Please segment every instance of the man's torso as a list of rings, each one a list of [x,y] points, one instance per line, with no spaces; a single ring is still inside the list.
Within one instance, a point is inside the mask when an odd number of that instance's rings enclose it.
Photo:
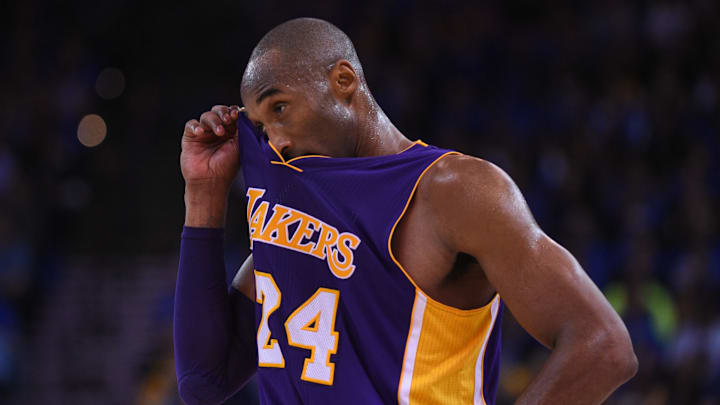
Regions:
[[[367,403],[482,403],[493,400],[496,382],[499,338],[500,299],[481,287],[488,282],[479,277],[472,259],[459,260],[429,239],[423,204],[423,178],[434,165],[453,154],[417,142],[408,150],[390,157],[335,159],[317,157],[285,162],[277,155],[274,160],[267,141],[258,137],[242,140],[244,172],[249,199],[248,214],[255,266],[260,389],[264,403]],[[448,268],[447,275],[437,275],[432,268]],[[456,295],[479,298],[464,300],[452,299]],[[444,303],[463,308],[478,308],[464,311]],[[478,287],[474,294],[463,292]],[[389,245],[394,233],[393,250]]]

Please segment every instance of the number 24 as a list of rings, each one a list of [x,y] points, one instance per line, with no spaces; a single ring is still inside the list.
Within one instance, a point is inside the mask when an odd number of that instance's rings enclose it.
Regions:
[[[285,327],[288,345],[310,350],[311,356],[305,359],[301,379],[307,381],[327,385],[333,385],[335,363],[330,362],[330,355],[337,353],[338,339],[338,332],[334,331],[340,291],[326,288],[319,288],[314,294],[294,311],[286,320]],[[281,348],[276,339],[272,339],[268,323],[269,316],[281,305],[281,293],[271,274],[255,270],[256,292],[256,302],[262,305],[262,316],[257,334],[258,362],[259,367],[267,367],[284,368],[285,362]]]

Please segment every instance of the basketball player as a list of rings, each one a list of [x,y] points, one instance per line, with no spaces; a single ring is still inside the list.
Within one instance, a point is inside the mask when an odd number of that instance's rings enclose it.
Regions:
[[[335,26],[317,19],[294,19],[273,29],[255,47],[242,78],[241,95],[246,111],[236,106],[217,106],[186,124],[182,140],[181,167],[185,182],[186,219],[182,238],[175,307],[175,351],[180,396],[189,404],[220,404],[242,387],[255,372],[262,404],[493,404],[498,380],[501,318],[505,304],[528,333],[553,351],[540,371],[517,400],[517,404],[598,404],[635,373],[637,362],[624,324],[570,253],[551,239],[536,224],[518,188],[501,169],[484,160],[409,140],[393,125],[372,97],[351,40]],[[241,163],[245,182],[251,253],[227,293],[223,259],[223,230],[228,191]]]

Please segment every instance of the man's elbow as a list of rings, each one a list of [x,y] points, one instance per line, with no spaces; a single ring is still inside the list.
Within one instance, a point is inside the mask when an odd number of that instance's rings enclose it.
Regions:
[[[625,383],[633,377],[637,373],[639,365],[637,357],[634,351],[630,337],[626,329],[622,326],[604,333],[599,343],[596,348],[599,362],[597,365],[604,367],[609,375],[613,376],[617,381],[618,385]]]
[[[629,338],[627,342],[622,348],[615,349],[610,355],[610,361],[611,367],[617,371],[618,377],[621,381],[621,384],[626,382],[636,375],[639,367],[639,363]]]
[[[190,382],[188,382],[186,378],[178,381],[177,387],[178,389],[178,394],[183,403],[189,405],[196,405],[201,404],[192,387]]]
[[[195,375],[187,375],[178,380],[178,393],[181,400],[188,405],[218,405],[223,403],[227,396],[226,394],[211,384],[209,384],[205,378]]]

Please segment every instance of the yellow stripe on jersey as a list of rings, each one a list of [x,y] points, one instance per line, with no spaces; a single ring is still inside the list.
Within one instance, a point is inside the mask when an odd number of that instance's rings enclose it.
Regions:
[[[398,400],[401,405],[444,404],[465,404],[486,405],[483,392],[485,350],[496,320],[500,304],[498,295],[487,305],[476,310],[463,312],[449,311],[417,289],[398,392]]]

